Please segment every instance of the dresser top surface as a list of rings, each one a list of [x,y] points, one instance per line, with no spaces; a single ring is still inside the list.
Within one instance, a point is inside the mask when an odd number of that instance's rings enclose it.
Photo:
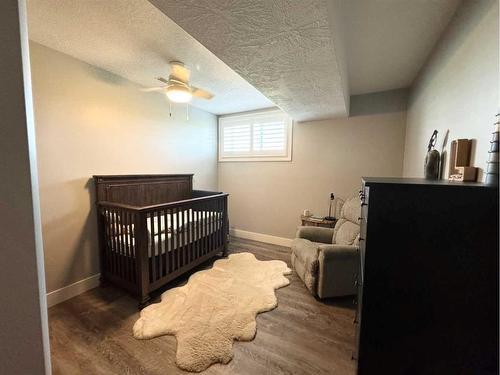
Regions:
[[[427,180],[423,178],[402,178],[380,177],[362,177],[363,182],[368,186],[378,184],[385,184],[408,185],[426,185],[437,186],[460,187],[466,187],[489,188],[498,188],[498,186],[488,185],[483,183],[475,182],[456,182],[445,180]]]

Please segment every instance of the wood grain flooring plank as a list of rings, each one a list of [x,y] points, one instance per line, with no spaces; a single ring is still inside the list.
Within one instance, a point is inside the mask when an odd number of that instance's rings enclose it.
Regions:
[[[354,347],[354,307],[352,298],[318,300],[309,293],[296,274],[292,272],[290,285],[276,291],[278,299],[278,309],[257,315],[257,334],[252,342],[234,342],[234,359],[227,365],[216,364],[204,371],[202,375],[236,374],[240,375],[283,374],[311,375],[316,374],[354,374],[355,364],[350,358]],[[189,374],[175,366],[176,339],[170,335],[148,340],[135,340],[132,335],[132,327],[138,317],[137,301],[120,290],[111,286],[104,286],[92,290],[49,309],[50,340],[54,374],[69,375],[87,374],[100,375],[162,375]],[[231,237],[229,253],[251,252],[260,260],[282,259],[290,266],[290,248]],[[165,289],[185,284],[190,274],[210,267],[214,259],[201,265],[188,274],[167,285]],[[160,294],[156,294],[155,302],[159,300]]]

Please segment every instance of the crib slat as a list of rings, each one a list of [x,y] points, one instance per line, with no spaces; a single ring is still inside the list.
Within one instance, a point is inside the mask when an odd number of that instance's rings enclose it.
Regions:
[[[190,232],[189,223],[189,214],[188,210],[183,210],[183,222],[185,223],[183,233],[183,242],[184,240],[183,255],[184,265],[188,264],[190,260],[189,257],[189,230]]]
[[[176,269],[179,269],[180,267],[180,253],[179,255],[180,247],[180,234],[179,230],[182,228],[180,228],[179,211],[180,210],[176,209],[176,228],[175,233],[176,241],[176,247],[175,251],[176,257]]]
[[[109,211],[108,213],[109,217],[109,229],[110,235],[109,239],[110,243],[109,252],[109,260],[110,270],[113,275],[114,273],[114,260],[113,256],[114,246],[114,218],[113,211]]]
[[[213,246],[212,251],[217,249],[217,232],[216,228],[217,208],[217,201],[214,201],[213,204],[213,211],[211,222],[212,228],[213,234],[212,232],[213,242]]]
[[[212,245],[211,240],[210,221],[210,212],[211,208],[210,203],[207,203],[207,206],[205,211],[206,219],[206,228],[207,228],[206,232],[207,240],[207,244],[206,253],[210,252],[211,250]]]
[[[115,219],[116,241],[116,250],[115,255],[116,259],[117,275],[122,278],[123,278],[122,272],[121,261],[121,242],[120,238],[121,234],[120,229],[120,211],[118,210],[116,211],[115,212]]]
[[[115,272],[117,276],[121,277],[121,268],[119,263],[120,261],[120,242],[119,221],[119,214],[118,210],[114,210],[114,221],[115,225],[114,226],[115,234],[114,239],[115,237],[115,249],[114,253],[115,261]]]
[[[213,200],[211,203],[210,201],[209,214],[209,239],[210,243],[209,252],[213,251],[214,249],[214,240],[213,221],[213,213],[214,209],[213,204]]]
[[[156,281],[156,274],[155,263],[154,261],[156,256],[155,245],[155,230],[154,215],[152,212],[149,216],[150,226],[150,239],[151,237],[150,248],[151,256],[149,257],[149,261],[151,269],[151,275],[152,281]]]
[[[123,269],[123,278],[128,281],[128,260],[127,256],[126,239],[126,212],[125,210],[121,210],[120,215],[121,221],[120,219],[121,241],[121,257]]]
[[[174,238],[175,233],[174,226],[174,211],[172,208],[170,211],[169,209],[170,221],[170,226],[171,230],[170,235],[170,249],[169,253],[170,261],[170,272],[173,272],[175,269],[175,255],[174,251],[175,247]]]
[[[137,247],[136,240],[137,242],[136,233],[137,233],[134,224],[136,221],[136,214],[128,211],[127,216],[127,237],[128,256],[130,280],[133,284],[137,282],[137,272],[136,245]]]
[[[132,246],[131,242],[132,236],[132,229],[131,227],[132,215],[128,210],[126,213],[127,226],[126,227],[126,240],[127,256],[127,260],[129,277],[129,281],[133,283],[134,282],[133,275],[134,274],[133,267]]]
[[[115,258],[115,251],[116,247],[115,242],[115,216],[114,211],[111,211],[111,247],[110,256],[112,273],[116,275]]]
[[[120,218],[120,212],[118,209],[115,213],[116,217],[116,226],[115,224],[116,231],[116,246],[117,244],[115,256],[116,256],[117,273],[120,278],[123,278],[122,271],[121,260],[121,236],[120,225],[121,227]]]
[[[124,278],[128,281],[128,266],[127,245],[127,211],[123,210],[121,215],[122,219],[121,223],[123,224],[121,225],[122,231],[122,245],[123,251],[122,255],[123,263],[123,274]]]
[[[221,244],[220,239],[220,200],[217,200],[216,203],[215,219],[216,227],[216,248],[219,249]]]
[[[158,270],[158,278],[161,278],[163,275],[162,269],[163,257],[163,251],[164,241],[161,239],[164,237],[165,225],[163,225],[163,234],[162,232],[162,228],[161,223],[164,216],[163,215],[162,211],[161,210],[157,212],[158,224],[158,228],[159,226],[158,233],[159,231],[158,237],[159,235],[158,246],[159,254],[157,262]]]
[[[201,238],[198,236],[198,228],[200,223],[198,220],[198,207],[194,205],[193,210],[193,231],[194,255],[194,259],[198,259],[198,251],[200,247],[199,245],[199,241],[197,241]]]
[[[136,231],[135,227],[136,226],[132,227],[132,224],[136,222],[136,216],[138,216],[134,213],[131,213],[130,218],[130,242],[131,248],[132,264],[132,268],[133,282],[137,284],[137,274],[136,270],[137,264],[137,254],[136,247],[137,249],[136,238]]]
[[[206,234],[207,238],[207,246],[206,253],[210,252],[212,248],[211,228],[211,220],[210,216],[211,208],[212,208],[210,203],[211,202],[207,203],[206,212],[206,220],[207,230]]]
[[[187,223],[187,227],[185,232],[186,256],[186,264],[190,263],[191,261],[191,248],[192,248],[190,240],[191,225],[191,221],[189,209],[187,208],[185,211],[185,215]]]
[[[198,232],[198,237],[199,247],[198,251],[200,258],[203,254],[203,248],[204,244],[203,239],[203,206],[200,204],[198,207],[198,220],[199,220],[197,228]]]
[[[202,253],[203,244],[202,239],[202,225],[203,221],[201,211],[201,205],[197,205],[197,221],[198,219],[197,226],[197,235],[198,241],[197,239],[198,247],[198,257],[201,257]]]
[[[135,269],[136,271],[135,260],[135,243],[134,245],[135,233],[132,224],[135,220],[135,214],[134,214],[130,212],[129,214],[128,221],[129,224],[128,233],[129,231],[128,240],[129,245],[130,263],[131,280],[134,284],[136,281],[136,274]]]
[[[182,266],[185,266],[187,263],[186,249],[187,249],[186,235],[187,229],[185,221],[185,211],[183,208],[181,212],[182,228],[181,238],[182,244],[181,250],[182,256]]]
[[[194,217],[193,216],[193,211],[191,207],[187,212],[188,222],[189,223],[188,228],[188,235],[187,233],[189,247],[188,256],[188,262],[191,263],[194,259],[194,253],[193,232],[193,221]]]
[[[189,209],[183,210],[184,214],[185,228],[184,234],[183,232],[184,240],[184,245],[185,243],[184,250],[185,261],[184,263],[185,265],[190,263],[191,259],[190,258],[190,224]]]
[[[116,212],[114,209],[112,212],[112,253],[111,251],[112,259],[112,269],[113,274],[117,275],[117,259],[116,255],[117,247],[117,240],[116,235],[117,237],[116,224]]]
[[[127,231],[126,220],[126,216],[127,212],[124,210],[122,210],[121,214],[122,222],[121,220],[122,241],[122,253],[123,267],[124,279],[128,281],[129,274],[128,271],[128,260],[126,243]]]
[[[212,245],[211,240],[210,215],[211,207],[210,203],[207,203],[206,212],[206,225],[207,231],[206,229],[207,243],[206,253],[210,252],[211,250]]]
[[[212,220],[214,244],[214,246],[213,250],[216,250],[218,247],[218,235],[217,226],[218,206],[218,201],[214,201],[213,216]]]
[[[214,214],[213,218],[214,236],[214,240],[215,244],[214,246],[214,250],[219,248],[218,231],[218,212],[219,206],[218,201],[215,201],[214,204]]]
[[[181,210],[182,230],[181,236],[182,240],[182,246],[181,250],[182,254],[182,266],[185,266],[187,263],[187,248],[186,235],[187,229],[185,219],[185,210]]]
[[[205,233],[204,236],[206,240],[206,245],[204,249],[204,254],[207,254],[210,248],[209,228],[209,214],[208,216],[209,210],[209,206],[207,203],[204,208],[204,213],[205,221],[204,219],[205,224],[204,225],[205,229]]]
[[[218,245],[219,249],[222,245],[221,228],[221,218],[222,204],[221,200],[218,200],[217,222],[218,243]]]
[[[119,239],[118,237],[119,245],[119,257],[120,277],[125,278],[125,266],[124,249],[123,218],[123,213],[124,213],[121,209],[118,214],[119,218],[120,218],[119,225]]]
[[[125,278],[127,281],[131,281],[130,263],[129,248],[129,212],[127,211],[123,211],[123,226],[122,228],[124,232],[124,248],[125,270]]]
[[[163,274],[161,275],[165,276],[168,272],[169,261],[168,256],[169,256],[168,245],[169,238],[168,235],[168,224],[167,215],[168,211],[164,209],[163,213],[164,227],[164,238],[165,238],[163,242],[164,251],[163,266]]]

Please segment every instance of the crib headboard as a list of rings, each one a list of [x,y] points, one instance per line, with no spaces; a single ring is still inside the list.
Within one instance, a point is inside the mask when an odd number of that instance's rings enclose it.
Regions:
[[[152,174],[148,175],[97,175],[93,176],[96,189],[96,196],[97,202],[101,202],[105,201],[109,202],[125,204],[136,206],[145,206],[178,201],[192,198],[192,182],[193,174]]]

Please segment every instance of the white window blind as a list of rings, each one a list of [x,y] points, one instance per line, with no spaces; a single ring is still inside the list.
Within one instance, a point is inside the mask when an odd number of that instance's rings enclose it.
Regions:
[[[232,115],[219,118],[219,161],[269,161],[273,160],[280,161],[287,161],[291,160],[291,150],[292,120],[283,112],[278,110],[239,115]]]

